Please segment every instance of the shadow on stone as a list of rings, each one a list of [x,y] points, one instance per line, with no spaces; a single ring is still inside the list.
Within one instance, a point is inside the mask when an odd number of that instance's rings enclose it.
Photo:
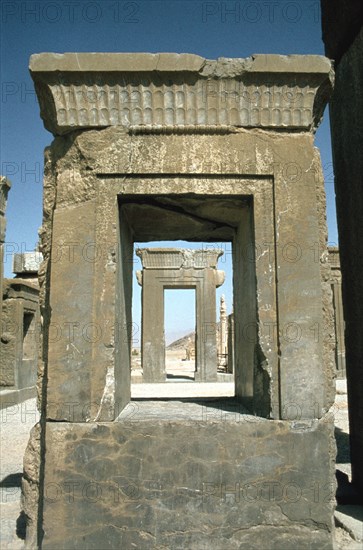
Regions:
[[[345,432],[340,428],[335,427],[335,436],[337,448],[336,464],[343,464],[350,463],[350,443],[349,434]]]
[[[177,374],[176,375],[174,374],[167,373],[167,379],[181,379],[190,381],[194,381],[194,376],[183,375]]]
[[[23,510],[22,512],[21,510],[20,514],[17,519],[16,524],[16,533],[17,537],[23,540],[25,540],[26,536],[26,533],[27,517]]]
[[[4,478],[0,481],[0,487],[21,487],[22,474],[21,472],[17,472],[17,473],[10,474]]]
[[[338,485],[337,484],[336,498],[338,505],[357,504],[363,504],[363,499],[359,492],[352,483],[349,482],[349,479],[347,474],[339,470],[336,470],[336,477]]]
[[[217,411],[242,414],[251,416],[251,412],[235,397],[213,397],[181,398],[178,397],[174,398],[159,397],[147,398],[140,397],[138,398],[133,398],[132,403],[143,402],[158,402],[158,401],[162,402],[179,403],[177,402],[186,403],[190,403],[213,409]],[[256,416],[256,420],[258,420],[259,416]]]

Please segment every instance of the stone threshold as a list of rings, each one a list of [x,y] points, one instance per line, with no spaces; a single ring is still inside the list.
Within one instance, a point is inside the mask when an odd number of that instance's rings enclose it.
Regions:
[[[141,383],[131,384],[131,398],[146,398],[150,399],[161,398],[172,398],[227,397],[233,397],[235,394],[235,387],[234,382],[225,382],[221,383],[217,382],[212,382],[202,383],[190,381],[186,382],[149,383]]]
[[[133,399],[118,416],[117,421],[123,422],[128,420],[133,422],[153,420],[168,421],[177,421],[184,422],[188,421],[209,422],[261,422],[269,422],[269,420],[264,418],[251,415],[247,409],[234,397],[199,397],[197,398],[173,399]]]

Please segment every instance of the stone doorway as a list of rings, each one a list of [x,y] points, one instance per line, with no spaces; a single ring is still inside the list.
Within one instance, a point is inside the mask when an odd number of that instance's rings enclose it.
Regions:
[[[196,294],[195,306],[196,310],[196,372],[195,379],[199,382],[211,382],[217,380],[217,335],[216,312],[216,289],[224,283],[225,273],[217,268],[218,258],[223,254],[223,250],[217,249],[204,249],[176,248],[139,248],[135,254],[141,258],[143,270],[136,273],[138,282],[142,289],[142,357],[143,381],[152,383],[165,382],[166,378],[165,351],[164,296],[166,289],[194,289]]]
[[[235,394],[252,397],[258,375],[254,374],[255,364],[255,348],[257,340],[257,308],[256,299],[255,238],[256,231],[260,242],[273,242],[273,220],[272,211],[267,212],[268,204],[266,200],[260,201],[262,194],[271,194],[271,181],[259,181],[259,192],[253,197],[256,183],[252,180],[233,178],[226,194],[220,192],[221,187],[220,182],[208,181],[207,185],[211,192],[209,196],[192,193],[145,195],[118,195],[120,223],[120,270],[119,285],[120,311],[124,313],[124,318],[120,320],[120,326],[132,327],[131,301],[128,297],[132,295],[132,262],[126,260],[133,256],[134,242],[160,241],[167,235],[170,240],[183,240],[191,242],[226,242],[232,244],[234,300],[233,307],[236,315],[235,330],[235,340],[238,344],[235,350],[236,375],[235,380]],[[120,362],[115,373],[116,378],[126,372],[125,364],[130,356],[130,334],[121,337]],[[203,182],[196,178],[187,181],[187,185],[190,190],[199,189]],[[268,390],[265,395],[259,395],[259,406],[270,407]],[[162,190],[167,183],[161,178],[158,184],[154,183],[155,193]],[[203,377],[200,381],[217,381],[217,367],[214,374]],[[200,318],[201,330],[211,330],[211,324]],[[165,373],[161,374],[160,379],[152,378],[148,382],[165,382]],[[264,292],[273,292],[273,288],[264,285]],[[154,323],[153,327],[160,331],[160,323]],[[216,355],[215,362],[217,362],[217,349],[213,349]],[[155,357],[151,364],[157,364]],[[235,194],[231,194],[231,188],[235,190]],[[170,278],[169,286],[174,286]]]
[[[331,62],[318,56],[253,56],[247,59],[206,60],[193,55],[149,54],[83,54],[43,54],[32,56],[31,68],[45,125],[57,137],[46,153],[42,239],[43,258],[41,299],[44,324],[42,379],[41,489],[39,518],[32,519],[44,534],[43,548],[99,548],[103,541],[109,541],[109,547],[209,547],[211,539],[218,547],[267,546],[281,548],[281,540],[300,548],[331,547],[332,506],[325,492],[317,501],[310,487],[327,487],[334,476],[333,422],[326,413],[333,401],[330,290],[326,248],[324,188],[320,160],[312,138],[331,88]],[[140,402],[130,413],[130,366],[132,331],[133,244],[166,239],[174,240],[232,242],[234,282],[235,404],[247,406],[249,413],[210,403],[213,420],[207,424],[201,403]],[[49,485],[62,487],[73,478],[102,484],[102,493],[111,495],[109,501],[77,499],[77,506],[69,506],[69,493],[50,503],[44,496]],[[116,483],[133,480],[138,488],[138,500],[115,499],[104,485],[111,480]],[[245,499],[242,492],[257,481],[282,488],[280,498]],[[68,328],[73,327],[50,345],[48,333],[52,327]],[[97,91],[95,104],[86,100],[89,90]],[[27,510],[35,498],[28,488]],[[226,489],[233,489],[233,501],[225,498]],[[91,518],[94,525],[91,535],[85,517]],[[225,96],[233,88],[236,94]]]

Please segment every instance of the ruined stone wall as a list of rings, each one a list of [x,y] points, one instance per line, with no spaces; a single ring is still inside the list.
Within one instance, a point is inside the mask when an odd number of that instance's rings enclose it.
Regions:
[[[37,374],[38,356],[38,349],[40,338],[41,327],[38,302],[39,290],[37,276],[41,256],[38,252],[13,254],[13,271],[17,277],[3,280],[2,327],[2,334],[0,344],[1,361],[0,370],[0,391],[4,390],[0,396],[2,407],[10,406],[23,401],[34,395]]]
[[[1,363],[0,368],[0,399],[1,407],[13,406],[35,395],[35,388],[37,372],[39,338],[40,334],[40,322],[38,304],[38,288],[26,279],[17,278],[15,279],[4,279],[2,314],[2,332],[0,346]]]

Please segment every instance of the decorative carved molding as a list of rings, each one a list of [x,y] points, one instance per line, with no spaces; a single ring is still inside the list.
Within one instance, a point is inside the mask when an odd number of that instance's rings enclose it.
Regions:
[[[328,260],[331,267],[331,268],[340,270],[340,261],[339,248],[337,247],[328,247]]]
[[[63,134],[72,130],[113,126],[122,126],[133,132],[157,130],[161,132],[199,131],[205,132],[242,127],[313,129],[319,122],[331,88],[332,71],[330,61],[320,56],[292,56],[258,55],[245,59],[222,59],[211,61],[189,55],[163,54],[162,63],[158,62],[156,54],[116,54],[110,59],[110,54],[37,54],[32,56],[30,66],[41,108],[41,115],[47,128],[55,134]]]
[[[217,249],[185,249],[163,248],[144,248],[136,250],[136,254],[141,260],[143,269],[165,269],[194,268],[198,269],[209,268],[216,268],[219,257],[223,255],[223,250]]]

